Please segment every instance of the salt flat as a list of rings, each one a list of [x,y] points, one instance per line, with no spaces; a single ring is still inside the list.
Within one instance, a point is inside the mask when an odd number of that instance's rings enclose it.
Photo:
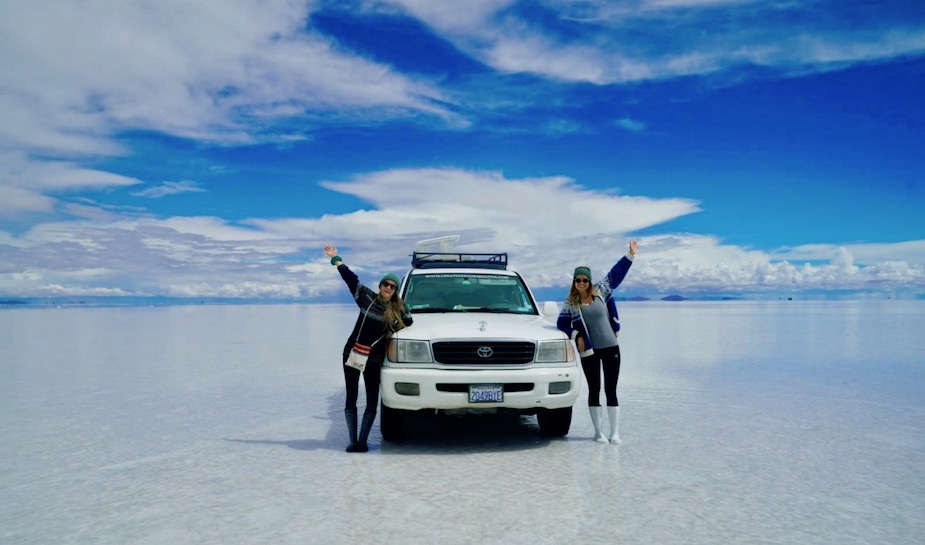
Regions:
[[[31,544],[473,543],[784,544],[925,543],[925,350],[925,301],[774,302],[629,302],[621,304],[623,367],[620,385],[622,446],[593,443],[583,392],[567,438],[552,440],[539,437],[533,417],[416,419],[408,441],[384,444],[374,427],[369,454],[347,454],[339,354],[357,309],[331,305],[195,306],[107,308],[2,309],[0,320],[0,543]]]

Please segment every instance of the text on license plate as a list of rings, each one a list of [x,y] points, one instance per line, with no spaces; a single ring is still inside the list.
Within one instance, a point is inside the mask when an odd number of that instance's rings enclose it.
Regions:
[[[469,386],[469,403],[480,403],[503,402],[503,385],[499,384],[473,384]]]

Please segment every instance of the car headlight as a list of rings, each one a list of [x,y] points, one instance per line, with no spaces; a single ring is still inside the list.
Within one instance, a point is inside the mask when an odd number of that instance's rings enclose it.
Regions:
[[[557,340],[553,341],[539,341],[538,346],[536,360],[537,363],[554,363],[571,361],[573,358],[570,341],[565,340]]]
[[[395,339],[391,339],[388,348],[388,357],[390,361],[398,363],[431,363],[433,360],[430,351],[429,341]]]

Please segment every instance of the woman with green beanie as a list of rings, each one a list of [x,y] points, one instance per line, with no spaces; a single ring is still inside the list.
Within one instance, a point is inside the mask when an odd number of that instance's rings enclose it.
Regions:
[[[629,251],[611,269],[601,282],[592,285],[591,269],[585,266],[578,266],[574,271],[570,291],[557,320],[557,327],[574,340],[581,357],[582,366],[588,385],[588,403],[595,434],[595,442],[619,444],[619,406],[616,392],[621,360],[618,338],[620,324],[613,293],[614,289],[622,282],[633,262],[638,245],[636,240],[629,242]],[[601,373],[603,368],[604,385],[610,429],[606,437],[602,428],[602,408],[600,403]]]
[[[360,309],[356,322],[343,351],[343,367],[346,391],[345,415],[350,441],[346,452],[368,452],[367,439],[376,416],[379,397],[381,365],[384,359],[388,337],[393,333],[412,324],[412,319],[397,292],[400,282],[396,274],[389,273],[380,278],[377,292],[362,284],[356,275],[346,266],[333,245],[325,244],[324,251],[343,278]],[[366,405],[359,432],[357,430],[358,417],[357,404],[359,392],[359,378],[363,374],[366,393]]]

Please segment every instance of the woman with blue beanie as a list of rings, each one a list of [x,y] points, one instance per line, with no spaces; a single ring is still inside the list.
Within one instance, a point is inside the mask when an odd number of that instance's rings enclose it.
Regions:
[[[581,265],[575,269],[569,294],[557,319],[557,327],[574,340],[581,357],[582,366],[588,385],[588,403],[595,434],[595,442],[619,444],[619,406],[616,392],[621,360],[618,338],[620,323],[612,292],[624,279],[633,262],[638,245],[636,240],[629,242],[629,252],[617,262],[600,282],[593,284],[590,268]],[[602,408],[600,403],[601,373],[602,368],[610,429],[606,437],[602,428]]]
[[[362,284],[356,275],[346,266],[333,245],[325,244],[324,251],[343,278],[361,311],[343,350],[343,367],[346,391],[345,415],[350,441],[346,452],[368,452],[367,439],[376,416],[379,397],[381,365],[384,359],[388,337],[393,333],[412,324],[412,319],[398,294],[399,279],[394,273],[389,273],[380,278],[377,292]],[[357,430],[358,417],[357,404],[359,392],[359,377],[363,374],[366,393],[366,405],[359,432]]]

